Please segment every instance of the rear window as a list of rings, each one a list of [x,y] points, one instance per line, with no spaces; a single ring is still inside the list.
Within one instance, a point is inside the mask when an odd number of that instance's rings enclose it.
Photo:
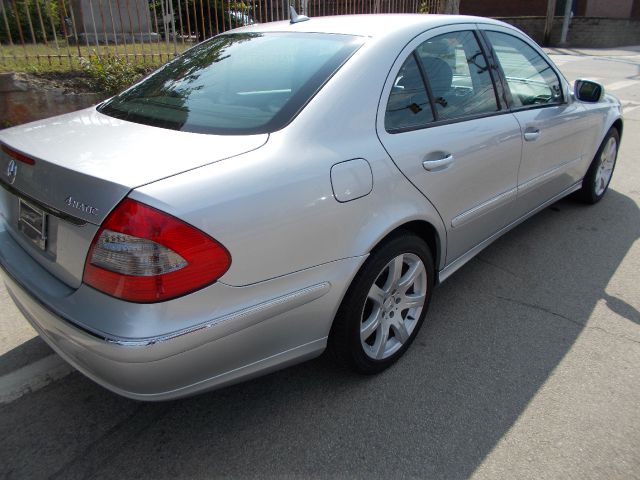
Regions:
[[[272,132],[284,127],[335,72],[362,44],[364,39],[348,35],[297,33],[237,33],[218,36],[191,49],[162,68],[148,78],[98,107],[101,113],[125,120],[170,129],[200,133],[223,134],[255,134]]]

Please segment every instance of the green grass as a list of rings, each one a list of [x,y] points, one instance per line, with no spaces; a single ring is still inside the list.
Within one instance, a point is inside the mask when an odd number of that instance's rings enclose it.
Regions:
[[[65,41],[58,41],[58,49],[53,41],[48,44],[31,44],[10,46],[5,44],[0,45],[0,72],[16,72],[39,73],[77,71],[81,69],[79,57],[86,57],[108,55],[116,55],[126,59],[132,64],[148,67],[158,67],[190,47],[190,43],[177,42],[176,44],[163,42],[153,43],[132,43],[113,45],[70,45]]]

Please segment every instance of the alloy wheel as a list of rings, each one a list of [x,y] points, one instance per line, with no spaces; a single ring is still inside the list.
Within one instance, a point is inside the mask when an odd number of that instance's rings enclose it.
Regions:
[[[615,137],[610,137],[600,155],[600,162],[596,171],[594,188],[596,196],[601,196],[606,189],[612,176],[617,154],[617,143]]]
[[[381,270],[369,291],[363,307],[360,328],[360,338],[365,354],[373,360],[383,360],[390,357],[401,348],[404,343],[408,341],[417,325],[427,297],[427,272],[422,261],[417,255],[410,253],[403,253],[394,258]]]

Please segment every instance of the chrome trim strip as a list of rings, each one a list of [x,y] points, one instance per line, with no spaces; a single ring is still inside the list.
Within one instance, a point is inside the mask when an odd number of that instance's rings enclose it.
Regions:
[[[50,332],[37,322],[18,301],[17,306],[37,332],[50,347],[67,362],[97,383],[112,391],[129,398],[146,401],[155,400],[167,400],[183,396],[203,389],[205,385],[217,388],[250,378],[260,373],[266,373],[303,360],[312,358],[322,353],[326,346],[327,336],[292,348],[263,359],[257,361],[172,390],[149,393],[143,393],[122,389],[94,372],[90,363],[86,363],[79,357],[62,348],[49,334]],[[120,368],[122,364],[143,362],[128,362],[120,356],[102,361],[111,361],[110,368]],[[148,362],[153,362],[167,357],[155,359],[149,359]],[[8,289],[9,293],[15,302],[15,296]],[[75,345],[75,350],[86,347]],[[148,367],[153,368],[153,364],[149,363]],[[94,352],[99,356],[99,352]]]
[[[103,338],[106,342],[125,347],[148,347],[229,322],[245,319],[247,323],[238,328],[231,329],[223,335],[208,339],[210,342],[254,325],[266,319],[300,306],[322,297],[329,292],[331,286],[329,282],[323,282],[261,303],[223,316],[195,326],[165,335],[137,340],[133,340],[118,338]]]
[[[331,282],[324,282],[306,287],[275,298],[172,333],[151,337],[136,339],[122,338],[87,329],[54,310],[36,296],[8,271],[0,261],[0,274],[4,274],[4,279],[8,287],[7,291],[18,307],[31,323],[40,326],[21,306],[20,302],[11,290],[16,288],[56,319],[65,327],[75,329],[95,340],[96,354],[119,361],[127,360],[133,363],[156,360],[171,356],[232,334],[255,325],[263,321],[318,299],[328,293],[331,288]],[[216,326],[218,331],[211,331],[209,335],[201,335],[196,342],[187,343],[181,340],[186,339],[191,333],[204,332]],[[162,348],[172,340],[177,340],[168,348]],[[129,348],[131,355],[126,354]]]
[[[453,218],[451,222],[452,228],[457,228],[466,224],[480,216],[502,205],[517,194],[517,188],[515,187],[488,200],[472,208]]]
[[[11,194],[17,197],[35,205],[39,208],[47,213],[77,226],[85,226],[88,222],[82,219],[73,216],[52,207],[46,205],[34,198],[18,190],[1,179],[0,180],[0,185]]]
[[[549,180],[561,171],[564,170],[571,165],[578,162],[582,160],[582,156],[578,157],[578,158],[571,160],[549,170],[538,176],[533,178],[518,186],[518,195],[523,194],[535,188]]]
[[[582,179],[563,191],[521,217],[514,221],[474,247],[453,261],[438,273],[438,283],[444,282],[448,278],[481,251],[501,236],[524,221],[548,206],[554,203],[564,197],[580,189],[582,184]]]

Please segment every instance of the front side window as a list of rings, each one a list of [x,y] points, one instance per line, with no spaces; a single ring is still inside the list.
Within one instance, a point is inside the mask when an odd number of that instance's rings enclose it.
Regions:
[[[519,38],[503,33],[488,31],[486,33],[492,45],[496,56],[503,70],[512,98],[513,106],[517,108],[561,103],[563,99],[560,79],[553,69],[535,49]]]
[[[345,35],[296,33],[246,33],[221,35],[194,47],[162,68],[145,80],[98,107],[101,113],[133,122],[177,130],[201,133],[226,134],[252,134],[272,132],[285,126],[333,74],[364,42],[363,38]]]

